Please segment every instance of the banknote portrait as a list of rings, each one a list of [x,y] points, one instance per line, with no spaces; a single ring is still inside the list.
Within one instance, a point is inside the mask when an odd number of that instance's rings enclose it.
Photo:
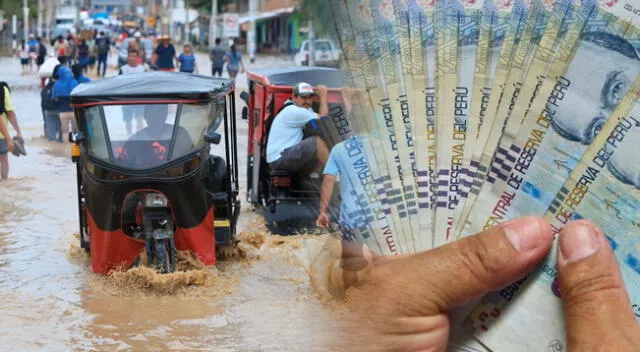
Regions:
[[[621,143],[617,146],[617,150],[609,160],[608,164],[608,168],[613,175],[621,182],[635,187],[640,189],[640,153],[638,153],[638,149],[640,138],[640,128],[633,128],[624,134],[626,135]],[[640,117],[635,118],[640,119]]]
[[[556,112],[552,122],[553,129],[565,139],[586,145],[590,144],[603,127],[607,119],[623,97],[631,83],[640,72],[640,58],[634,47],[626,40],[619,36],[604,32],[591,32],[583,35],[574,59],[569,67],[565,76],[567,85],[565,89],[555,90],[556,95],[547,102],[547,110]]]

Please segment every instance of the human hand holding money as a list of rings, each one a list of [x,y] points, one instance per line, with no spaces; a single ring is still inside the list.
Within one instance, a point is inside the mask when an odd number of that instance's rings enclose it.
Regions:
[[[538,217],[525,217],[501,225],[454,243],[425,252],[399,257],[372,257],[366,250],[361,253],[370,266],[358,275],[361,287],[347,292],[347,301],[356,313],[347,317],[352,324],[344,331],[348,336],[349,350],[446,350],[451,327],[449,311],[489,292],[499,289],[519,280],[543,260],[551,247],[553,235],[549,223]],[[569,351],[611,350],[622,351],[635,351],[640,349],[640,327],[635,321],[615,257],[603,233],[591,222],[580,220],[567,224],[559,234],[558,265]]]
[[[359,275],[364,281],[359,289],[349,290],[346,299],[354,313],[347,316],[349,323],[344,331],[350,344],[349,350],[439,350],[445,350],[451,328],[448,311],[519,279],[528,273],[545,257],[551,246],[553,234],[550,225],[538,217],[524,217],[468,238],[428,251],[398,258],[381,257],[375,258],[366,275]]]

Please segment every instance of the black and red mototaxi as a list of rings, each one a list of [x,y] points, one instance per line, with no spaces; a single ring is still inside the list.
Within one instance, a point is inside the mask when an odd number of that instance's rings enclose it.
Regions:
[[[328,88],[329,115],[307,123],[303,131],[303,139],[314,135],[323,139],[330,150],[336,144],[351,137],[352,131],[348,116],[345,110],[342,93],[344,72],[336,69],[316,67],[280,67],[274,68],[259,69],[248,72],[249,92],[240,94],[247,106],[243,108],[242,118],[248,121],[247,180],[247,201],[262,210],[268,227],[272,232],[285,235],[296,233],[304,233],[315,226],[315,220],[319,214],[321,177],[311,177],[305,174],[272,169],[266,161],[266,152],[269,133],[272,123],[279,113],[291,99],[294,86],[300,82],[305,82],[313,86],[324,85]],[[329,213],[334,220],[338,218],[340,204],[338,184],[337,182],[330,201]],[[312,107],[318,112],[318,102],[317,98]]]
[[[122,270],[138,264],[150,266],[161,272],[175,272],[176,251],[186,250],[195,254],[204,265],[216,264],[216,245],[233,244],[239,212],[237,150],[235,111],[235,89],[233,81],[185,73],[151,72],[117,76],[79,85],[72,91],[71,102],[77,120],[78,130],[70,132],[69,138],[72,145],[72,158],[77,168],[77,186],[81,246],[90,253],[93,272],[107,274],[113,270]],[[141,263],[143,249],[146,253],[146,263]]]

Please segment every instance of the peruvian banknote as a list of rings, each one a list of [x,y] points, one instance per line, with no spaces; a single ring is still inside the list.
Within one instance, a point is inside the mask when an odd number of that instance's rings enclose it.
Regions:
[[[482,229],[486,218],[491,211],[491,205],[498,200],[501,192],[504,187],[503,180],[494,176],[503,171],[505,149],[510,146],[521,124],[523,116],[536,89],[538,80],[545,74],[553,60],[556,44],[561,41],[566,31],[560,32],[564,24],[570,23],[573,13],[573,5],[571,0],[564,0],[556,3],[553,8],[540,5],[533,13],[537,13],[535,21],[532,26],[527,26],[522,34],[526,37],[518,45],[504,92],[505,96],[510,95],[509,100],[503,100],[500,106],[480,163],[489,169],[472,209],[467,217],[459,235],[463,236],[476,233]],[[511,116],[514,109],[518,115]],[[520,93],[524,93],[525,97],[519,97]],[[568,40],[573,43],[574,39]]]
[[[396,190],[400,190],[398,177],[396,173],[390,173],[385,158],[384,149],[388,144],[389,137],[383,123],[376,119],[381,115],[373,113],[376,108],[368,91],[379,84],[376,62],[368,54],[368,48],[363,40],[358,40],[352,28],[348,10],[344,0],[331,0],[332,15],[337,37],[343,50],[346,75],[345,81],[351,84],[353,88],[361,92],[366,97],[353,106],[352,117],[352,127],[355,133],[362,133],[370,135],[362,143],[370,173],[364,180],[365,194],[372,213],[376,215],[378,222],[370,225],[375,245],[368,244],[364,238],[360,238],[361,243],[366,244],[373,250],[378,248],[381,254],[397,254],[402,252],[401,243],[401,232],[398,208],[401,202],[390,203],[385,193],[392,192],[395,184]],[[363,182],[360,180],[348,180],[344,182]],[[385,214],[380,219],[379,214]]]
[[[462,163],[466,133],[467,120],[472,97],[473,80],[478,47],[480,19],[482,15],[483,1],[463,2],[458,0],[440,1],[441,6],[438,11],[439,29],[445,33],[437,33],[440,40],[437,47],[438,73],[438,108],[440,119],[438,119],[438,133],[436,138],[438,167],[438,189],[435,213],[435,246],[442,245],[450,239],[453,225],[453,216],[459,201],[463,172]]]
[[[596,223],[605,233],[620,265],[625,287],[631,300],[631,307],[640,323],[640,226],[640,157],[637,151],[640,138],[640,79],[637,79],[595,138],[584,153],[582,158],[553,200],[544,217],[552,223],[555,234],[567,222],[577,219],[588,219]],[[557,280],[556,254],[557,246],[555,241],[551,253],[535,272],[496,293],[488,294],[465,322],[465,327],[485,345],[494,350],[538,351],[543,350],[566,351],[565,329],[560,298],[561,294]]]
[[[494,164],[487,181],[493,183],[493,192],[487,193],[483,199],[485,208],[474,213],[476,221],[469,232],[494,226],[508,218],[524,214],[539,214],[543,213],[572,170],[618,104],[631,83],[640,73],[640,59],[636,51],[640,46],[639,30],[630,22],[603,7],[597,14],[591,16],[580,35],[571,35],[572,39],[580,37],[571,47],[559,51],[552,67],[565,67],[559,74],[548,77],[555,82],[541,110],[532,105],[539,113],[526,120],[518,132],[514,142],[500,150],[495,157],[503,161],[500,165]]]
[[[428,28],[433,26],[431,18],[426,18],[424,12],[415,0],[393,0],[397,26],[401,43],[401,52],[403,60],[404,81],[407,93],[412,122],[415,159],[415,182],[418,205],[418,238],[416,238],[416,252],[432,248],[432,238],[431,231],[424,230],[433,228],[433,211],[431,207],[431,198],[429,192],[430,183],[429,176],[429,148],[427,110],[425,106],[425,90],[427,83],[425,57],[422,36],[423,28]]]
[[[502,45],[510,19],[513,2],[508,0],[495,2],[491,0],[485,0],[480,26],[473,85],[473,96],[467,119],[467,129],[462,162],[463,178],[459,195],[459,203],[454,216],[455,234],[458,232],[457,225],[466,200],[470,191],[474,176],[471,166],[471,160],[478,136],[480,127],[484,118],[492,87],[493,78],[495,73]]]
[[[374,53],[382,78],[382,91],[383,95],[379,101],[385,121],[394,129],[395,137],[394,143],[398,158],[396,163],[402,184],[402,192],[407,220],[404,229],[405,237],[407,241],[406,246],[409,251],[414,251],[419,240],[418,210],[417,195],[415,188],[415,160],[413,130],[413,126],[406,87],[404,77],[402,52],[408,53],[408,40],[403,41],[405,47],[401,49],[401,42],[396,24],[395,11],[391,0],[369,0],[374,37],[372,38],[376,43],[377,49]],[[352,16],[362,18],[365,14],[361,12],[361,16]],[[349,2],[359,3],[356,1],[350,0]],[[367,1],[361,1],[361,5]],[[360,23],[368,23],[367,20]]]
[[[510,19],[505,23],[507,24],[501,44],[496,66],[493,76],[490,94],[484,108],[485,112],[484,116],[479,125],[479,133],[475,141],[475,145],[471,156],[470,167],[468,173],[472,176],[470,190],[468,195],[459,213],[458,223],[465,220],[469,213],[480,189],[483,181],[486,168],[480,167],[480,161],[482,157],[482,152],[487,141],[495,116],[495,112],[500,102],[514,52],[526,23],[529,8],[523,0],[515,0],[512,7]],[[497,36],[501,34],[501,31],[496,31]]]
[[[419,29],[413,26],[410,35],[415,36],[420,35],[425,79],[423,91],[424,110],[426,117],[426,144],[418,144],[420,157],[423,157],[426,146],[426,151],[428,166],[428,174],[418,173],[418,187],[420,199],[427,199],[432,213],[429,223],[433,224],[433,212],[435,208],[437,190],[436,151],[436,123],[437,119],[436,92],[436,49],[435,2],[430,0],[410,0],[409,9],[415,19],[419,19],[420,23]],[[432,248],[434,243],[433,226],[421,228],[424,233],[428,233],[426,247],[422,249]],[[428,205],[421,200],[422,206]]]

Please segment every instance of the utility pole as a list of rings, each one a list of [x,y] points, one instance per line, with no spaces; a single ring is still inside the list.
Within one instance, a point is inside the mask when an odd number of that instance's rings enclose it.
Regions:
[[[28,40],[29,30],[29,13],[28,0],[24,0],[23,15],[24,15],[23,32],[23,38],[25,41]]]
[[[51,30],[51,25],[53,16],[54,8],[53,0],[46,0],[47,5],[46,20],[45,19],[46,25],[46,37],[50,40],[51,40],[50,36]]]
[[[190,42],[190,26],[188,8],[187,4],[187,0],[184,0],[185,24],[184,22],[184,37],[185,35],[184,42],[185,44]]]
[[[14,54],[16,53],[17,43],[17,16],[14,14],[12,17],[12,37],[13,41],[12,42],[12,46]]]
[[[256,38],[255,34],[256,30],[256,21],[255,21],[257,9],[257,0],[249,0],[249,11],[250,19],[248,33],[247,37],[248,45],[248,51],[251,63],[255,63],[255,46]]]
[[[42,29],[43,19],[43,13],[44,9],[43,0],[38,0],[37,19],[37,37],[41,37],[43,33]]]
[[[215,46],[215,42],[217,35],[217,13],[218,1],[216,0],[212,0],[212,6],[210,22],[209,35],[209,47],[211,50]]]
[[[162,23],[161,30],[163,35],[165,34],[169,34],[169,22],[170,20],[168,16],[169,12],[168,7],[168,0],[162,0],[162,16],[161,14],[162,19]]]
[[[315,66],[315,33],[313,27],[313,21],[309,19],[309,50],[308,65],[312,67],[313,66]]]

